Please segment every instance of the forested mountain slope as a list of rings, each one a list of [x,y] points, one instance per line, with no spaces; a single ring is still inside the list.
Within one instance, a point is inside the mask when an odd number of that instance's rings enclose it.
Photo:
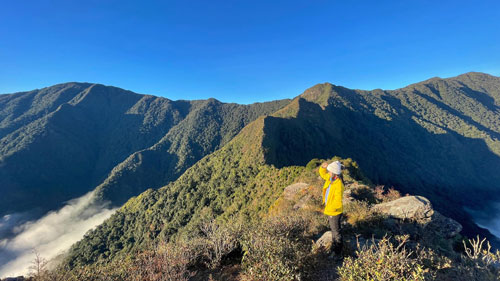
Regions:
[[[198,161],[175,181],[157,190],[150,189],[138,196],[131,199],[109,219],[89,233],[70,250],[65,262],[70,267],[101,262],[107,263],[119,257],[142,250],[154,243],[168,240],[195,232],[200,223],[209,218],[216,218],[223,221],[241,219],[249,223],[260,221],[271,205],[281,195],[283,188],[299,178],[304,167],[293,166],[280,168],[265,163],[265,149],[262,145],[266,117],[260,117],[247,126],[232,140],[222,148]],[[349,159],[344,162],[349,171],[349,178],[364,179],[354,162]]]
[[[288,100],[259,103],[246,106],[234,104],[225,104],[211,98],[194,110],[183,120],[169,131],[159,142],[148,148],[134,153],[116,167],[105,181],[97,187],[98,198],[112,201],[116,206],[124,203],[132,196],[137,195],[148,188],[158,188],[170,181],[174,180],[200,159],[204,156],[214,151],[230,141],[245,125],[262,115],[269,114],[274,110],[282,107],[289,102]]]
[[[395,185],[405,192],[424,195],[435,200],[437,206],[444,207],[448,199],[463,205],[474,206],[486,199],[496,200],[500,186],[500,175],[497,171],[500,167],[500,78],[480,73],[469,73],[457,77],[446,79],[435,78],[400,89],[392,91],[375,90],[371,91],[352,90],[326,83],[315,86],[307,90],[286,107],[266,119],[264,146],[268,147],[266,161],[277,166],[304,164],[312,157],[324,157],[332,154],[355,159],[368,177],[374,182]]]
[[[41,212],[59,207],[64,201],[83,195],[105,181],[108,176],[112,179],[101,185],[100,190],[113,190],[104,186],[122,189],[118,197],[106,196],[107,200],[113,201],[118,205],[149,187],[157,187],[177,177],[180,172],[205,155],[215,150],[234,136],[249,122],[261,115],[273,112],[289,101],[280,101],[250,105],[225,104],[215,100],[197,101],[174,101],[164,98],[138,94],[118,88],[86,83],[67,83],[29,92],[0,95],[0,193],[0,215],[37,209]],[[149,165],[159,170],[157,177],[153,178],[153,170],[147,169],[152,173],[142,178],[146,186],[134,181],[134,189],[127,188],[128,181],[120,180],[123,169],[128,169],[127,174],[131,175],[129,163],[136,169],[144,169],[142,165]],[[134,159],[141,159],[141,163],[134,162]],[[152,156],[156,162],[148,162]]]
[[[84,264],[107,260],[138,249],[157,239],[169,239],[180,231],[187,231],[207,214],[224,219],[235,215],[244,217],[248,220],[259,218],[259,212],[268,208],[281,192],[282,187],[294,180],[294,165],[303,165],[312,158],[328,158],[332,155],[351,157],[357,161],[367,177],[374,183],[393,184],[405,192],[427,196],[438,209],[460,220],[469,231],[477,231],[471,220],[462,210],[463,205],[479,203],[486,198],[494,199],[500,177],[496,172],[500,166],[499,149],[499,78],[483,74],[469,73],[455,78],[430,80],[393,91],[367,91],[351,90],[326,83],[313,87],[270,116],[259,117],[224,147],[196,163],[174,182],[158,190],[150,190],[129,201],[114,215],[72,248],[67,261],[69,265]]]

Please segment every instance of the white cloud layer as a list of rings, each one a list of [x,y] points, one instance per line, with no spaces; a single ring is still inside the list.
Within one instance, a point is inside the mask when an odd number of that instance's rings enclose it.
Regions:
[[[489,207],[485,210],[475,210],[468,208],[464,208],[473,218],[474,222],[480,227],[488,229],[492,234],[498,238],[500,238],[500,217],[495,214],[500,214],[500,203],[496,203]]]
[[[109,209],[102,205],[95,204],[93,200],[93,193],[91,192],[79,198],[70,201],[58,211],[50,212],[38,220],[28,222],[13,228],[15,236],[11,238],[0,240],[0,278],[12,276],[26,275],[35,256],[33,251],[35,250],[44,258],[49,260],[65,252],[74,243],[83,238],[84,234],[89,230],[95,227],[111,216],[116,209]],[[0,229],[6,226],[11,218],[15,218],[19,215],[13,214],[0,219]]]

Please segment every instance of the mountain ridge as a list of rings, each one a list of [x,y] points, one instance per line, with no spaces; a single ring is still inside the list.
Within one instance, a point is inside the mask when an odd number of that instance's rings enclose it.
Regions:
[[[0,184],[5,190],[0,212],[24,211],[40,207],[45,211],[55,208],[64,201],[80,196],[96,187],[106,179],[115,166],[124,161],[134,152],[146,149],[156,144],[174,127],[188,116],[191,111],[209,107],[216,100],[204,101],[174,101],[164,98],[138,94],[115,87],[86,83],[67,83],[28,92],[5,95],[0,102],[0,148],[0,173],[1,177]],[[240,111],[239,116],[243,121],[230,119],[227,113],[222,122],[230,127],[220,139],[210,139],[217,136],[206,136],[208,142],[215,142],[200,150],[189,163],[212,151],[220,141],[226,141],[245,124],[249,122],[246,113],[253,118],[268,111],[272,112],[287,100],[245,106],[241,105],[218,103],[227,111]],[[206,123],[212,117],[208,113],[197,117]],[[52,193],[48,197],[41,193],[32,193],[35,187],[43,192]],[[18,202],[19,207],[9,208],[12,201]],[[188,144],[184,141],[176,147],[181,148]],[[45,197],[42,206],[36,202]],[[56,194],[49,191],[53,189],[58,190]],[[52,167],[47,171],[46,166]],[[176,131],[182,135],[183,131]],[[129,194],[127,198],[135,194]]]
[[[90,261],[79,260],[84,256],[89,257],[88,246],[98,243],[106,249],[113,249],[111,256],[134,249],[149,239],[168,239],[182,229],[189,229],[198,222],[206,206],[213,211],[214,215],[228,218],[233,212],[254,216],[245,210],[256,206],[257,194],[253,179],[264,177],[273,178],[272,173],[282,169],[293,174],[294,166],[304,166],[313,158],[326,159],[325,155],[338,155],[344,158],[351,157],[357,161],[367,177],[375,183],[394,184],[404,192],[428,196],[439,210],[463,222],[466,233],[486,233],[471,223],[471,219],[462,209],[450,210],[445,207],[459,208],[463,202],[453,197],[458,194],[465,195],[468,190],[459,190],[478,182],[496,183],[495,174],[488,174],[489,178],[477,177],[477,171],[464,171],[484,161],[493,161],[493,170],[500,165],[499,155],[490,153],[482,139],[476,141],[467,139],[470,130],[480,130],[474,124],[459,132],[460,124],[468,124],[469,120],[453,117],[454,124],[442,128],[446,134],[435,134],[413,118],[423,108],[419,106],[429,100],[421,93],[410,96],[415,86],[407,88],[403,91],[385,91],[363,92],[322,83],[309,89],[273,114],[260,117],[246,126],[236,137],[220,149],[202,158],[175,181],[157,190],[152,190],[126,203],[121,215],[134,221],[118,222],[113,216],[95,235],[91,234],[75,246],[70,258],[71,262],[91,263],[105,257],[94,256]],[[137,243],[127,244],[121,237],[119,244],[95,241],[95,237],[104,237],[118,230],[122,233],[129,233]],[[486,187],[474,185],[474,188],[484,188],[483,193],[478,189],[475,195],[464,197],[473,204],[488,197],[497,186]],[[269,197],[264,206],[255,210],[265,210],[274,199],[273,194],[281,185],[270,181],[271,190],[261,186]],[[156,226],[152,236],[130,232],[134,225],[144,227],[149,224]],[[434,121],[435,117],[424,110],[418,115],[425,120]],[[459,183],[476,173],[474,182]],[[247,198],[245,203],[237,200],[238,195]],[[445,165],[452,158],[456,167]],[[239,202],[235,208],[225,201]],[[448,107],[437,113],[448,112]],[[473,158],[476,151],[481,157]],[[448,94],[465,94],[452,91]],[[471,167],[465,159],[472,160]],[[129,246],[121,248],[122,242]],[[250,182],[241,181],[242,177]],[[424,148],[417,143],[424,143]]]
[[[468,73],[460,76],[444,79],[434,78],[396,90],[353,90],[328,83],[315,85],[293,99],[250,105],[225,104],[214,99],[195,101],[172,101],[151,96],[133,95],[129,99],[140,98],[137,102],[120,109],[138,117],[129,120],[106,113],[103,118],[109,123],[117,124],[116,143],[143,136],[133,130],[125,130],[133,119],[139,132],[156,133],[155,138],[148,138],[149,144],[124,156],[121,162],[107,166],[110,170],[106,175],[101,174],[96,200],[107,200],[118,206],[125,202],[124,207],[74,246],[69,255],[69,264],[84,264],[126,253],[158,238],[167,239],[181,235],[193,227],[208,214],[224,219],[240,213],[245,218],[258,219],[261,211],[265,210],[276,200],[281,188],[296,178],[298,166],[305,166],[313,158],[328,159],[333,155],[354,159],[370,182],[394,186],[403,192],[427,196],[440,212],[461,222],[467,235],[479,233],[494,238],[475,224],[469,214],[462,209],[494,202],[500,179],[496,170],[500,165],[500,111],[498,104],[500,97],[500,77],[475,73]],[[94,86],[78,97],[101,100],[99,106],[110,104],[108,98],[114,95],[98,95],[106,86]],[[61,107],[58,114],[70,111],[74,120],[81,122],[84,110],[72,112],[75,106],[67,104]],[[62,118],[51,128],[57,131],[68,119]],[[160,126],[167,126],[169,131],[155,130]],[[83,109],[87,104],[77,102]],[[83,138],[72,136],[77,142]],[[104,139],[108,132],[101,132]],[[92,158],[88,162],[99,162]]]

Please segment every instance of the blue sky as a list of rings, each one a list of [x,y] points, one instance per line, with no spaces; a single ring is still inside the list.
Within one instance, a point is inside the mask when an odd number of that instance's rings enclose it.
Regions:
[[[358,89],[393,89],[436,76],[448,77],[471,71],[478,71],[500,76],[500,1],[429,1],[425,0],[391,1],[319,1],[311,0],[293,1],[237,1],[169,1],[47,0],[33,1],[3,0],[0,5],[0,93],[24,91],[70,81],[93,82],[116,86],[140,93],[162,96],[172,99],[202,99],[214,97],[222,101],[244,103],[294,97],[315,84],[326,82]]]

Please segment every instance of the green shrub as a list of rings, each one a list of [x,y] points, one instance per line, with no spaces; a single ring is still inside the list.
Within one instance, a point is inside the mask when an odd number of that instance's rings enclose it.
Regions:
[[[323,160],[315,158],[308,162],[307,166],[306,164],[306,169],[309,170],[313,170],[317,168],[321,165],[322,161]]]

